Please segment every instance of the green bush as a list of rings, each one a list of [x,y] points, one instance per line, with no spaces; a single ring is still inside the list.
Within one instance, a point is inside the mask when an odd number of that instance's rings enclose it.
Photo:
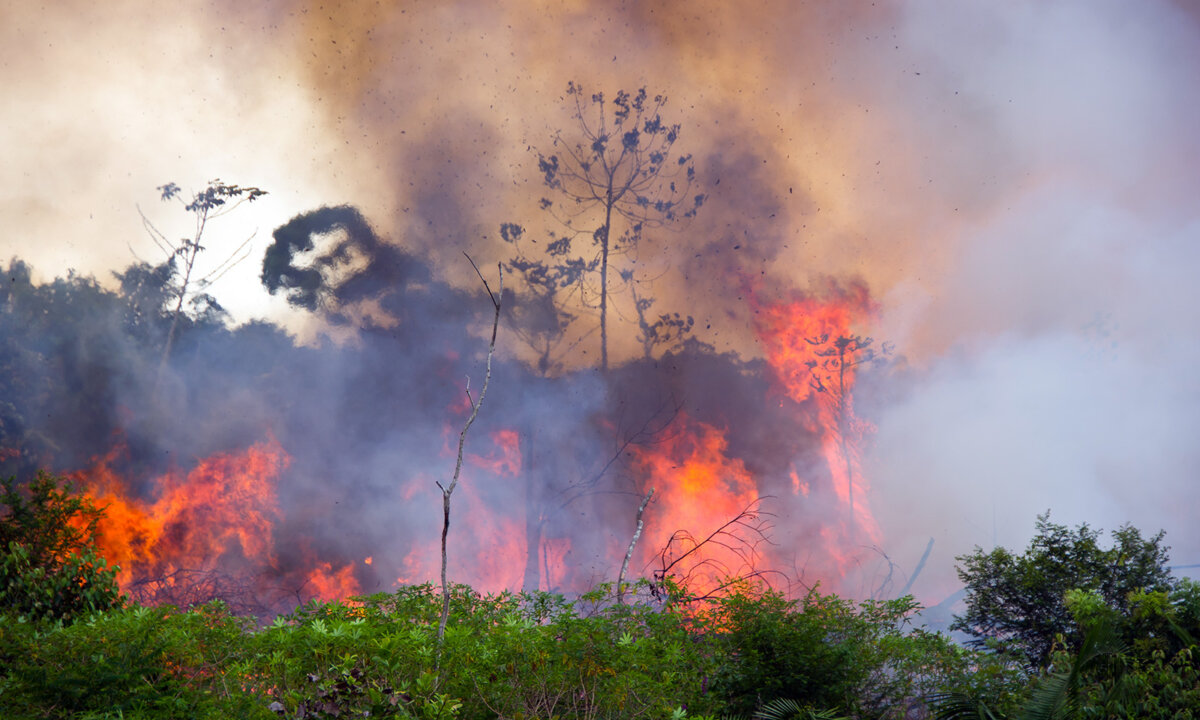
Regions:
[[[22,490],[16,486],[14,477],[3,480],[0,492],[0,609],[32,618],[69,622],[88,613],[121,606],[123,601],[115,580],[115,573],[100,556],[95,546],[96,524],[103,514],[88,498],[76,494],[59,479],[49,474],[41,473]]]
[[[1085,634],[1068,605],[1067,591],[1076,589],[1089,595],[1073,595],[1076,613],[1085,619],[1096,618],[1100,612],[1096,599],[1118,616],[1128,616],[1133,592],[1169,592],[1173,584],[1163,532],[1144,539],[1139,530],[1128,525],[1112,532],[1112,548],[1101,548],[1100,533],[1084,523],[1073,530],[1050,521],[1048,513],[1038,517],[1035,535],[1024,553],[1015,554],[1002,547],[986,551],[977,547],[972,554],[959,556],[958,574],[966,588],[966,614],[957,617],[950,627],[974,637],[969,643],[980,648],[999,642],[1023,656],[1031,672],[1046,667],[1060,635],[1077,650]]]
[[[259,659],[255,674],[258,691],[278,698],[287,714],[325,712],[312,717],[337,717],[369,711],[373,717],[574,717],[605,718],[666,717],[674,707],[702,705],[703,681],[697,649],[680,616],[643,603],[615,604],[607,586],[574,602],[547,593],[480,595],[461,585],[452,591],[451,616],[440,657],[435,638],[440,598],[431,585],[419,585],[361,599],[361,605],[313,603],[278,621],[252,639]]]
[[[462,718],[705,718],[800,707],[812,717],[905,717],[919,710],[923,693],[951,689],[993,699],[1021,686],[1020,680],[982,654],[953,645],[945,636],[904,627],[916,607],[910,599],[857,604],[815,592],[797,601],[744,586],[730,596],[701,603],[652,595],[644,583],[618,603],[609,585],[574,600],[546,593],[481,595],[462,585],[452,589],[451,618],[442,648],[435,641],[441,595],[428,584],[340,603],[312,602],[264,627],[230,615],[224,606],[213,604],[181,612],[170,608],[123,608],[95,614],[71,624],[50,624],[11,614],[0,619],[0,717],[91,718],[107,717],[178,718]]]
[[[7,671],[0,687],[0,709],[5,717],[56,718],[271,718],[266,701],[244,691],[243,680],[254,666],[245,653],[248,621],[229,616],[219,602],[184,613],[171,608],[124,608],[96,614],[67,626],[35,623],[10,615],[0,618],[0,647],[7,657]]]
[[[887,601],[869,601],[858,604],[813,590],[801,599],[790,600],[775,592],[735,594],[718,602],[710,621],[723,660],[711,684],[725,714],[746,716],[769,707],[781,707],[780,700],[817,712],[842,712],[858,717],[906,717],[924,706],[924,697],[935,693],[968,692],[1004,708],[1013,705],[1024,677],[1019,667],[1003,658],[961,648],[944,635],[907,627],[919,607],[910,597]]]
[[[722,701],[726,713],[748,716],[765,703],[779,699],[789,699],[811,707],[845,708],[853,703],[854,691],[866,677],[868,670],[859,661],[858,633],[854,627],[854,610],[846,601],[812,592],[800,600],[788,600],[776,593],[769,591],[761,595],[736,594],[720,602],[715,620],[724,632],[719,637],[725,659],[712,682],[713,690]]]

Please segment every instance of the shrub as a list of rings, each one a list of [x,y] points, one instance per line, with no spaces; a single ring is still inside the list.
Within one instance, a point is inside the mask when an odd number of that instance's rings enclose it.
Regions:
[[[7,670],[0,692],[5,717],[116,718],[272,718],[265,700],[246,693],[240,680],[252,666],[244,652],[248,621],[229,616],[221,604],[216,603],[184,613],[171,608],[125,608],[99,613],[69,625],[36,624],[11,615],[0,618],[0,646],[7,655]]]
[[[23,490],[16,487],[14,477],[2,481],[0,525],[0,607],[23,616],[69,622],[88,613],[122,606],[123,601],[115,580],[115,569],[109,568],[96,549],[96,524],[103,514],[88,498],[76,494],[56,477],[40,472]]]

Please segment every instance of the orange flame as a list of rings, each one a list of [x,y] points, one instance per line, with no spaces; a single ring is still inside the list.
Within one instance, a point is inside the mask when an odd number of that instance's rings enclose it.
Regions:
[[[353,565],[345,565],[335,571],[331,562],[321,562],[307,575],[305,591],[318,600],[325,601],[339,600],[360,594],[360,586],[353,573]]]
[[[277,477],[290,460],[275,439],[253,445],[242,454],[219,454],[201,461],[185,476],[172,471],[154,481],[157,499],[150,501],[127,496],[124,484],[110,467],[125,450],[119,445],[90,469],[73,475],[99,507],[105,508],[105,516],[98,528],[101,553],[113,564],[119,565],[118,582],[125,591],[138,579],[164,578],[179,570],[193,571],[211,569],[218,564],[266,567],[274,561],[273,524],[280,514],[274,486]]]
[[[873,352],[868,339],[856,336],[852,328],[870,318],[877,309],[864,284],[853,283],[846,287],[830,285],[821,296],[798,294],[782,303],[763,303],[752,298],[755,314],[755,329],[768,361],[787,396],[800,406],[811,400],[816,404],[815,417],[805,421],[811,430],[820,434],[822,447],[830,473],[833,490],[846,509],[844,538],[854,542],[861,532],[871,542],[880,542],[880,530],[866,502],[869,489],[860,469],[861,443],[875,428],[855,416],[853,402],[853,391],[858,365]],[[792,482],[796,493],[807,496],[810,486],[792,469]],[[832,555],[844,558],[844,554],[831,545]]]
[[[756,485],[741,459],[727,457],[728,442],[722,430],[681,413],[676,422],[679,430],[661,442],[633,449],[633,469],[643,492],[655,487],[655,502],[646,511],[639,555],[645,565],[656,565],[658,569],[675,562],[669,573],[683,581],[693,593],[702,594],[719,587],[723,580],[754,569],[753,538],[722,535],[698,547],[703,540],[737,517],[757,500]]]

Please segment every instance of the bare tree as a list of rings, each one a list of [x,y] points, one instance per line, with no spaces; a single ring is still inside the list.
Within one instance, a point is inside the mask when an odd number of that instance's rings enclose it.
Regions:
[[[242,187],[225,183],[219,180],[211,180],[204,189],[193,194],[189,201],[183,197],[181,188],[173,182],[158,187],[163,201],[178,201],[193,216],[194,228],[190,237],[171,240],[139,211],[145,228],[156,245],[165,253],[173,271],[174,285],[170,290],[169,299],[173,304],[170,323],[159,366],[160,375],[169,358],[186,301],[197,299],[198,294],[247,257],[249,244],[253,238],[253,233],[227,255],[218,265],[201,276],[196,276],[196,260],[207,247],[201,244],[208,222],[227,214],[244,202],[251,202],[268,193],[256,187]]]
[[[610,299],[610,261],[617,255],[636,255],[645,230],[693,217],[706,197],[691,192],[696,174],[692,156],[673,153],[682,126],[665,124],[659,113],[668,100],[664,94],[650,97],[644,87],[632,93],[622,90],[609,100],[602,92],[588,95],[578,83],[570,82],[567,91],[575,125],[570,136],[559,133],[553,138],[554,153],[539,155],[539,167],[545,186],[562,197],[560,204],[544,197],[540,204],[566,231],[551,238],[537,258],[519,249],[509,266],[553,292],[556,301],[584,307],[599,307],[601,369],[608,369],[608,322]],[[574,241],[584,236],[589,247],[577,251]],[[503,233],[505,240],[514,244],[521,234]]]
[[[650,489],[639,506],[635,516],[636,526],[620,570],[617,580],[616,586],[617,604],[622,603],[624,594],[623,584],[632,555],[643,529],[643,514],[655,491],[654,487]]]
[[[450,499],[459,481],[463,463],[466,434],[477,417],[487,392],[491,376],[492,366],[503,296],[503,268],[498,268],[500,278],[497,292],[493,293],[469,254],[467,258],[475,269],[487,292],[494,308],[493,325],[486,358],[486,368],[484,380],[478,398],[473,397],[470,390],[469,379],[465,390],[471,411],[459,434],[456,463],[452,479],[447,486],[437,483],[442,492],[443,502],[443,526],[441,536],[441,579],[443,602],[437,633],[437,640],[440,660],[440,650],[443,645],[446,626],[448,619],[451,593],[447,577],[447,567],[448,563],[447,542],[450,519]]]

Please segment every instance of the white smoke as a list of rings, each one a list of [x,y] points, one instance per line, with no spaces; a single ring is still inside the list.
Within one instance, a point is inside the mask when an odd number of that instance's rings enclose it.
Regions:
[[[883,522],[899,556],[916,558],[930,536],[938,542],[927,572],[931,602],[952,585],[951,558],[975,545],[1025,547],[1037,514],[1049,509],[1057,522],[1113,529],[1129,521],[1149,534],[1164,528],[1176,563],[1198,562],[1200,539],[1194,520],[1200,492],[1194,481],[1200,469],[1196,430],[1200,425],[1200,315],[1194,271],[1200,267],[1200,214],[1195,203],[1200,180],[1194,171],[1200,140],[1195,124],[1199,37],[1193,21],[1164,3],[1069,2],[1065,3],[919,3],[907,7],[901,37],[923,48],[937,76],[957,84],[990,129],[986,139],[1005,150],[1002,167],[980,162],[973,169],[974,193],[991,196],[953,238],[953,250],[938,281],[919,288],[899,285],[885,302],[884,333],[914,350],[918,368],[903,397],[880,411],[871,471]],[[988,156],[987,148],[962,147],[963,168]],[[922,358],[918,338],[939,350]]]

